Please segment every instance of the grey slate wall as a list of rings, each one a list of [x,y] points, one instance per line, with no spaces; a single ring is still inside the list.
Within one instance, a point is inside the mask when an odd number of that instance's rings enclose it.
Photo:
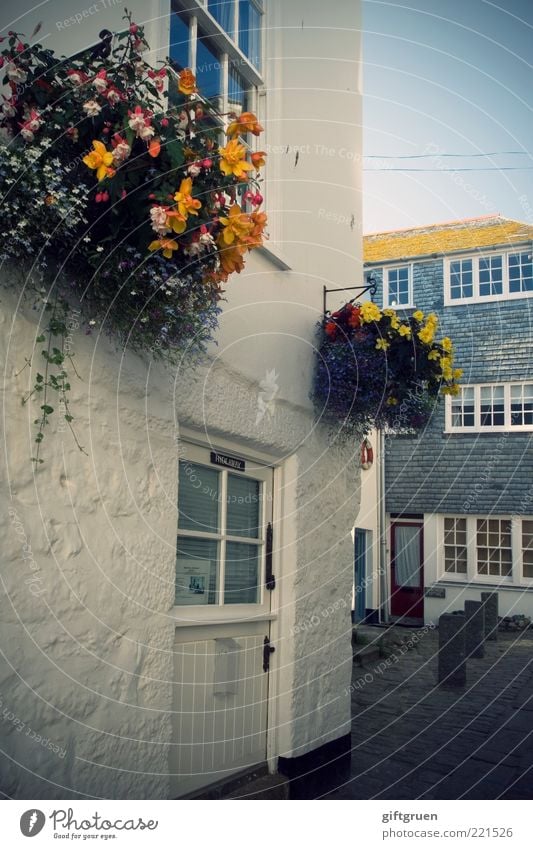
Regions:
[[[386,438],[386,510],[395,513],[457,513],[531,514],[533,486],[533,433],[508,433],[444,434],[444,399],[441,399],[425,432],[416,437],[400,436]],[[414,303],[419,310],[436,312],[440,321],[440,337],[450,335],[456,347],[456,365],[465,370],[461,383],[503,382],[533,378],[533,298],[444,307],[443,259],[415,263],[413,271]],[[366,269],[373,274],[378,285],[377,302],[382,304],[382,270]]]

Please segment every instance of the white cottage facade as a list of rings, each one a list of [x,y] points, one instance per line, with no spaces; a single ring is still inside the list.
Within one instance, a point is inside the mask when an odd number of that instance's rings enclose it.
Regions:
[[[244,273],[230,279],[216,340],[203,367],[168,370],[128,353],[119,356],[107,338],[72,327],[72,347],[81,381],[72,383],[78,431],[89,456],[81,455],[67,433],[49,433],[41,469],[31,466],[33,413],[19,403],[31,377],[21,366],[36,335],[36,314],[7,289],[1,298],[4,430],[3,542],[0,689],[2,704],[2,793],[19,798],[171,798],[192,794],[260,763],[275,771],[280,757],[291,760],[346,738],[350,730],[351,620],[353,549],[351,533],[359,507],[359,447],[341,442],[316,420],[309,400],[315,327],[322,310],[323,289],[357,284],[361,279],[361,100],[359,3],[348,0],[327,7],[315,0],[188,3],[130,3],[154,50],[151,62],[168,54],[196,69],[200,86],[218,85],[223,109],[237,103],[256,111],[266,130],[259,146],[269,153],[264,194],[270,221],[268,247],[250,254]],[[98,28],[119,29],[122,6],[106,3],[78,21],[65,2],[27,16],[17,27],[30,32],[39,16],[52,48],[70,55],[91,43]],[[3,268],[4,281],[19,272]]]

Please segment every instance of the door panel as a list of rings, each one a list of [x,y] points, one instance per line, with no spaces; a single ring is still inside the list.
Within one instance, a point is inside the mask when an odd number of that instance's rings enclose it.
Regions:
[[[423,622],[424,614],[423,556],[423,527],[421,523],[415,522],[392,522],[391,527],[391,616],[415,623]]]
[[[235,771],[264,762],[266,758],[266,729],[268,686],[268,674],[263,671],[263,633],[236,637],[225,636],[174,645],[173,743],[170,760],[173,796],[183,795],[229,777]]]

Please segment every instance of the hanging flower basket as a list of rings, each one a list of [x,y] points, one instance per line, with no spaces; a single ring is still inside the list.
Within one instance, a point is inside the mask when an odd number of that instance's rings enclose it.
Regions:
[[[197,90],[195,77],[189,69],[174,73],[168,61],[153,69],[143,58],[148,47],[141,27],[126,12],[124,32],[117,36],[103,30],[100,44],[68,61],[12,32],[0,56],[5,92],[0,111],[0,173],[5,190],[0,228],[0,260],[12,261],[28,270],[23,286],[42,302],[44,321],[36,346],[44,358],[27,398],[39,399],[38,444],[59,396],[64,409],[68,409],[65,344],[70,306],[74,303],[87,332],[103,332],[115,338],[119,347],[148,352],[154,357],[175,361],[185,353],[193,359],[203,354],[217,324],[223,287],[231,274],[242,270],[247,252],[261,245],[267,216],[262,212],[259,175],[266,153],[253,152],[240,140],[260,135],[262,128],[253,113],[219,115]]]
[[[313,392],[312,396],[318,416],[328,422],[341,426],[354,433],[367,433],[373,428],[385,428],[400,432],[418,431],[427,424],[440,394],[457,394],[462,370],[453,367],[454,352],[451,340],[446,337],[436,343],[435,336],[438,325],[438,318],[432,313],[426,316],[419,309],[407,320],[401,320],[394,309],[380,309],[373,301],[360,304],[349,303],[331,315],[326,315],[319,325]]]

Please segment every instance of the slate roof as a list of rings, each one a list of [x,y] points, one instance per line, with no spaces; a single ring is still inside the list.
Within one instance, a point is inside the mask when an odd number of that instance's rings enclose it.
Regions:
[[[363,241],[365,263],[376,263],[392,261],[400,261],[423,257],[473,250],[485,247],[495,248],[500,247],[508,248],[515,244],[533,241],[533,225],[503,217],[498,214],[446,222],[432,225],[365,235]]]

